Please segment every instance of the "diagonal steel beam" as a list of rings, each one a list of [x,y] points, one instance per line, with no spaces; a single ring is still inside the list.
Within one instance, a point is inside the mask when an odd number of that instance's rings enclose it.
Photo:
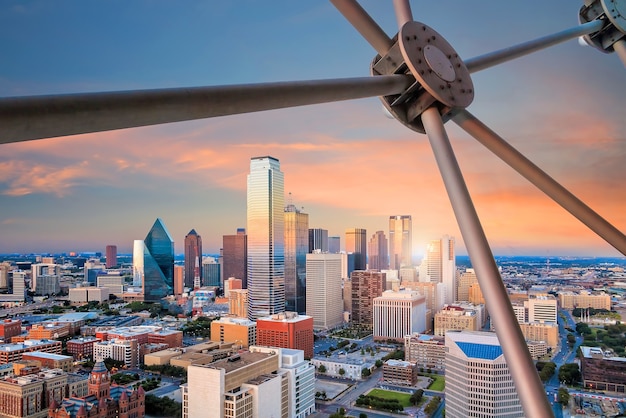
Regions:
[[[553,412],[547,398],[510,302],[492,253],[476,212],[445,129],[439,110],[431,106],[422,115],[422,121],[437,162],[465,244],[475,271],[491,317],[495,324],[495,328],[501,347],[521,401],[525,416],[530,417],[554,417]]]
[[[467,110],[461,110],[451,119],[463,129],[533,184],[602,238],[623,254],[626,255],[626,236],[611,224],[575,196],[489,128]]]
[[[359,4],[356,0],[330,0],[335,7],[352,25],[378,53],[382,56],[386,54],[393,44],[390,38]]]
[[[0,98],[0,144],[30,140],[167,123],[323,103],[386,95],[398,94],[410,86],[413,80],[411,76],[399,75],[382,76],[238,85],[112,92],[75,94],[67,95]]]

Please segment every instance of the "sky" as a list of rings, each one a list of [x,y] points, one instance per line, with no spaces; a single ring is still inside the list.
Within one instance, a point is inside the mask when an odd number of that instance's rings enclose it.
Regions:
[[[175,241],[177,254],[183,251],[184,236],[193,228],[202,236],[204,253],[218,253],[223,237],[246,225],[246,177],[251,157],[269,155],[279,159],[285,179],[286,200],[308,212],[310,228],[324,228],[344,239],[346,228],[367,228],[368,238],[380,229],[388,235],[389,215],[412,215],[414,255],[422,255],[428,242],[445,234],[456,237],[457,254],[467,254],[426,136],[413,131],[385,116],[378,98],[365,99],[99,133],[0,145],[0,253],[103,251],[111,243],[122,253],[132,252],[133,239],[144,239],[156,218],[161,218]],[[368,76],[374,50],[328,1],[198,1],[172,2],[148,0],[93,2],[78,0],[7,0],[0,2],[0,97],[252,83]],[[623,232],[626,228],[626,116],[626,71],[615,54],[606,54],[573,40],[471,75],[476,95],[467,109]],[[492,250],[497,255],[581,256],[618,256],[622,255],[451,122],[445,125]],[[411,1],[414,20],[427,24],[443,36],[464,60],[578,25],[579,4],[570,0],[507,2],[493,0],[475,1]],[[370,0],[359,2],[391,37],[398,31],[391,0]]]

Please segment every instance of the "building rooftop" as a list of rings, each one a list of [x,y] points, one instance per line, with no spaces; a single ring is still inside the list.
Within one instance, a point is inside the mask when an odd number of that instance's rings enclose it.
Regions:
[[[492,345],[482,344],[467,342],[460,342],[455,342],[468,358],[475,358],[485,360],[494,360],[499,357],[503,354],[501,347],[496,345]]]
[[[269,353],[255,352],[244,352],[230,357],[226,359],[222,359],[203,367],[218,369],[223,369],[227,373],[231,372],[258,362],[278,354],[276,351],[274,354]]]
[[[33,351],[35,352],[26,353],[26,355],[31,356],[43,358],[47,359],[60,361],[63,360],[69,360],[73,358],[70,356],[56,354],[44,352],[37,351]]]
[[[55,343],[61,344],[61,341],[47,340],[37,340],[33,339],[31,340],[27,340],[22,343],[16,343],[0,345],[0,351],[9,352],[14,351],[18,351],[34,347],[50,344],[57,344]]]

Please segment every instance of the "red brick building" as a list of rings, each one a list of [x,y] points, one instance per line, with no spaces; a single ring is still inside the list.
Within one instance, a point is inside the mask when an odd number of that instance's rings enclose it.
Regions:
[[[21,334],[21,320],[4,319],[0,324],[0,338],[6,342],[10,342],[12,337],[17,336]]]
[[[275,347],[303,350],[305,358],[309,359],[313,357],[313,349],[314,345],[313,336],[313,317],[305,315],[299,315],[295,312],[285,312],[256,320],[257,334],[257,345]]]
[[[178,330],[169,330],[166,329],[155,332],[148,334],[148,343],[155,344],[167,344],[168,348],[181,347],[183,344],[183,332]]]
[[[93,349],[94,343],[100,341],[100,339],[92,336],[88,336],[86,337],[82,337],[70,340],[66,344],[67,352],[72,355],[74,359],[81,359],[93,356]]]

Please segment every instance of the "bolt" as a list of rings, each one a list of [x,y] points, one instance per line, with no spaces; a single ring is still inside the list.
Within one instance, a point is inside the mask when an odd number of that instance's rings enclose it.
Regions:
[[[407,35],[405,38],[406,41],[409,41],[410,39],[409,35],[408,37]]]
[[[413,37],[414,40],[417,40],[417,36],[415,34]]]
[[[445,86],[443,85],[441,85],[439,86],[441,90],[444,90]]]

